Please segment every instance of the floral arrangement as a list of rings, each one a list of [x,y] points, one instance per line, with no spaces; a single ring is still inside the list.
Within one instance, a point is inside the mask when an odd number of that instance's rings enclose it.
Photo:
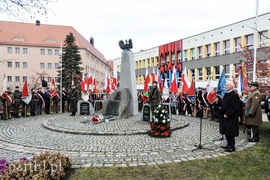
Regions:
[[[97,115],[95,115],[91,118],[91,122],[96,124],[101,122],[101,118]]]
[[[4,158],[0,159],[0,179],[62,179],[66,176],[69,171],[71,167],[71,162],[69,157],[67,156],[61,155],[59,152],[53,153],[47,151],[38,155],[34,155],[32,159],[30,161],[28,158],[24,157],[20,158],[17,162],[10,163]]]
[[[148,134],[153,137],[170,137],[171,133],[170,122],[171,121],[169,117],[168,111],[165,108],[165,106],[160,104],[154,111],[152,117],[152,119],[150,119],[150,131],[148,131]]]

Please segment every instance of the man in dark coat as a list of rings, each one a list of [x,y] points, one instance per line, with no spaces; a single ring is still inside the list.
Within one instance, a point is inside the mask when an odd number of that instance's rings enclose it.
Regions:
[[[152,90],[151,88],[149,95],[150,93],[149,98],[150,99],[151,111],[153,112],[157,107],[161,101],[161,97],[162,95],[158,87],[157,86],[158,82],[157,81],[153,81],[152,86]]]
[[[17,86],[16,85],[15,90],[13,94],[13,106],[14,104],[13,108],[14,106],[13,112],[13,116],[16,118],[20,118],[19,113],[21,101],[21,92],[19,90],[19,86]]]
[[[262,120],[261,101],[261,94],[258,89],[259,84],[256,82],[251,82],[250,84],[249,82],[249,87],[250,93],[248,97],[245,109],[246,123],[247,127],[248,141],[251,142],[259,142],[259,135],[260,129],[259,131],[260,125],[264,124],[263,123]]]
[[[69,94],[70,96],[70,111],[73,113],[69,116],[75,116],[77,109],[77,104],[79,97],[79,91],[76,89],[75,85],[72,85],[71,88],[71,90]]]
[[[225,134],[226,140],[227,140],[227,144],[226,146],[222,146],[220,147],[225,148],[225,152],[231,152],[235,151],[235,137],[239,135],[239,126],[238,122],[239,118],[239,113],[240,101],[239,97],[235,91],[234,90],[234,83],[231,81],[227,81],[225,88],[227,92],[226,93],[223,98],[221,108],[221,129],[220,127],[221,134]]]

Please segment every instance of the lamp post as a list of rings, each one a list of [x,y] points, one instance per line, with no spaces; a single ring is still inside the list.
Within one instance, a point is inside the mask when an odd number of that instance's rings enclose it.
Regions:
[[[62,91],[62,71],[63,67],[61,66],[63,66],[62,61],[62,41],[59,43],[61,43],[60,58],[60,65],[61,63],[60,69],[61,67],[60,72],[60,94],[61,92],[60,97],[60,113],[62,113],[62,94],[63,96]]]

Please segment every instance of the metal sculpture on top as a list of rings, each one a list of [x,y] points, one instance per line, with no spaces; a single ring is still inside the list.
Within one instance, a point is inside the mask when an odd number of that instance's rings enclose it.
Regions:
[[[118,44],[119,44],[119,47],[123,50],[129,50],[133,48],[133,44],[131,39],[127,40],[124,41],[126,42],[125,44],[123,40],[120,40]]]

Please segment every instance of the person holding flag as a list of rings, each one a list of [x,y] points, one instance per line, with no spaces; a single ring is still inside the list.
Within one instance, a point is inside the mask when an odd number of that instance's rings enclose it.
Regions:
[[[4,91],[0,97],[1,97],[1,99],[3,106],[3,119],[7,120],[10,119],[11,119],[11,112],[12,98],[10,97],[12,93],[9,91],[9,87],[6,87],[8,88]]]
[[[153,81],[152,83],[152,87],[149,94],[149,99],[152,113],[155,110],[161,101],[162,100],[161,96],[162,98],[162,93],[160,91],[157,86],[158,82],[157,81]]]

